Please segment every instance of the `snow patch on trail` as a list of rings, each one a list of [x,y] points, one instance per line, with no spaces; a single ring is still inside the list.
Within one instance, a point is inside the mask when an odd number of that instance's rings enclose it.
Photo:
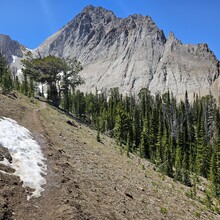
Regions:
[[[2,118],[0,121],[0,143],[3,147],[7,148],[12,158],[12,164],[4,157],[4,161],[0,161],[0,163],[15,169],[15,172],[12,174],[20,177],[21,181],[23,181],[23,187],[28,187],[34,190],[31,195],[27,197],[28,201],[31,197],[39,197],[44,190],[41,186],[47,183],[43,176],[47,174],[46,173],[47,168],[44,162],[45,160],[41,151],[40,147],[35,140],[31,137],[31,133],[25,128],[21,126],[15,121],[11,119],[7,118]]]

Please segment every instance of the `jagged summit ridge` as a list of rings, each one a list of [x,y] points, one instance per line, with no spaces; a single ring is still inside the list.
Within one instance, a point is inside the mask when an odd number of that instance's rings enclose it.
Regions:
[[[175,36],[172,31],[166,39],[162,30],[158,28],[150,16],[145,16],[137,14],[124,18],[119,18],[111,11],[100,7],[96,7],[89,5],[72,20],[57,32],[46,40],[35,51],[40,52],[44,57],[49,54],[61,57],[77,57],[81,62],[84,68],[82,75],[85,79],[86,84],[80,88],[84,91],[93,92],[97,89],[108,89],[114,87],[119,87],[121,92],[133,92],[137,93],[142,87],[147,87],[154,93],[163,93],[169,90],[177,97],[183,97],[186,89],[191,97],[196,93],[203,95],[213,93],[216,97],[219,92],[219,62],[207,44],[200,44],[196,45],[188,44],[183,44]]]
[[[16,41],[11,39],[8,35],[0,34],[0,50],[1,54],[3,54],[6,58],[9,63],[12,63],[13,61],[13,56],[22,57],[23,57],[23,51],[27,50],[26,49],[25,47]]]

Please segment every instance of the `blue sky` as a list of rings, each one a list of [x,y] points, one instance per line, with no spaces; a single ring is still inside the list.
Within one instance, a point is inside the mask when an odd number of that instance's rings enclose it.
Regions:
[[[167,36],[171,30],[183,43],[190,43],[194,44],[203,43],[207,43],[216,56],[220,59],[220,0],[214,0],[143,0],[95,0],[91,1],[83,0],[1,0],[0,25],[0,33],[9,35],[14,39],[32,49],[38,46],[49,36],[57,31],[68,22],[86,6],[90,4],[97,6],[101,6],[113,11],[118,17],[126,17],[131,14],[139,14],[151,16],[159,28],[163,30]]]

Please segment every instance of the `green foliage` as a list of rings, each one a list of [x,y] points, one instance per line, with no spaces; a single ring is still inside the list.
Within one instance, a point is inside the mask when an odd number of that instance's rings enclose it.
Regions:
[[[72,100],[72,109],[71,109],[73,113],[75,113],[76,116],[82,119],[85,119],[86,106],[86,102],[84,94],[78,90],[72,95],[71,102]]]
[[[15,90],[20,91],[21,87],[21,84],[18,78],[18,76],[16,76],[14,82],[13,81],[13,86]]]
[[[123,107],[124,106],[119,105],[116,110],[115,126],[114,131],[115,137],[119,145],[126,144],[129,128],[130,125],[129,124],[130,122],[128,112],[127,114]]]
[[[210,167],[209,178],[211,182],[210,189],[213,195],[217,197],[218,198],[220,198],[220,134],[218,131],[218,139],[215,145],[214,147],[213,145],[213,151],[211,160],[210,165]]]
[[[204,200],[205,201],[203,201],[207,208],[211,209],[212,207],[212,200],[211,191],[207,190],[206,191],[206,196]]]
[[[8,64],[4,56],[0,53],[0,82],[2,85],[2,80],[3,76],[7,71],[8,73]]]
[[[64,99],[63,106],[66,111],[70,111],[70,95],[71,91],[74,91],[76,86],[81,84],[84,82],[78,73],[82,70],[81,64],[75,59],[64,60],[64,59],[49,55],[49,56],[42,58],[41,56],[37,58],[33,58],[32,54],[30,53],[27,59],[22,60],[23,66],[22,71],[24,75],[24,82],[23,89],[25,94],[28,95],[28,82],[30,82],[30,93],[33,93],[32,88],[32,82],[34,81],[40,83],[46,83],[49,88],[48,99],[52,101],[55,106],[59,106],[62,98]]]
[[[161,213],[164,215],[166,215],[168,212],[167,208],[163,207],[161,207]]]
[[[209,177],[211,183],[210,188],[213,196],[220,197],[220,141],[218,139],[220,126],[218,122],[220,119],[220,115],[219,111],[216,107],[213,97],[209,95],[200,99],[197,97],[191,105],[188,100],[188,94],[186,93],[184,102],[177,103],[173,95],[168,92],[161,96],[160,95],[152,96],[148,89],[142,89],[137,98],[133,97],[122,97],[119,93],[119,88],[112,88],[107,96],[106,92],[100,93],[100,91],[95,94],[85,94],[78,92],[74,92],[74,97],[71,101],[73,107],[72,111],[79,117],[85,114],[95,128],[99,129],[99,131],[115,137],[118,145],[125,149],[128,156],[130,152],[139,152],[141,157],[148,159],[155,163],[161,172],[188,186],[192,186],[190,193],[192,198],[196,198],[196,186],[197,176]]]
[[[176,150],[175,166],[174,178],[177,182],[178,181],[182,182],[182,167],[181,160],[182,162],[181,157],[181,150],[179,146]]]
[[[12,90],[13,86],[13,83],[10,72],[8,70],[6,71],[5,71],[2,77],[2,86],[3,94],[7,94],[8,93]]]
[[[13,83],[10,70],[9,69],[7,62],[5,58],[1,53],[0,55],[0,83],[2,87],[2,92],[3,94],[7,94],[11,91],[13,87]]]
[[[145,119],[144,123],[143,130],[141,134],[141,138],[140,151],[140,156],[146,158],[150,159],[150,152],[148,138],[146,124],[147,123]]]

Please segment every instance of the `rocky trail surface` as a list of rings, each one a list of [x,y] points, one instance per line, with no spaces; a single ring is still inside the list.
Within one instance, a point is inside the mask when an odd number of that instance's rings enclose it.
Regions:
[[[129,158],[124,152],[117,147],[113,140],[105,136],[101,136],[101,143],[96,142],[96,132],[63,113],[49,106],[44,102],[39,102],[35,100],[31,102],[26,97],[8,97],[0,95],[0,117],[10,117],[31,131],[33,137],[41,146],[43,153],[46,158],[47,170],[45,190],[39,198],[32,198],[27,202],[27,197],[31,189],[23,188],[19,178],[11,175],[0,173],[0,219],[33,220],[52,220],[61,219],[65,220],[74,219],[148,219],[219,219],[219,215],[210,211],[201,203],[195,200],[190,199],[186,195],[190,188],[181,185],[155,171],[154,165],[131,154]],[[0,156],[4,154],[0,151]],[[203,194],[200,192],[202,198]]]

